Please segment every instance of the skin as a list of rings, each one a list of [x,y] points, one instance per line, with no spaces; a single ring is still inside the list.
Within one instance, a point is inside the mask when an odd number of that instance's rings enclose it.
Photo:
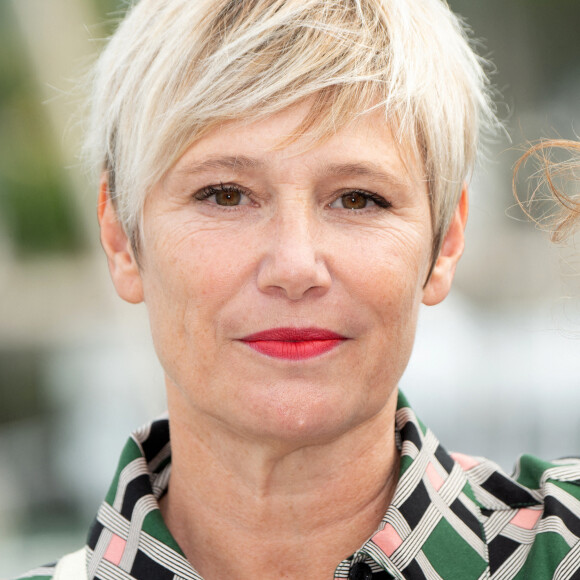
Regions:
[[[127,302],[147,304],[156,351],[165,371],[173,455],[170,489],[160,504],[165,520],[190,561],[205,579],[332,578],[336,565],[355,551],[375,531],[395,490],[399,462],[393,435],[397,385],[410,357],[420,303],[436,304],[446,297],[463,247],[468,195],[463,193],[430,278],[432,232],[427,191],[420,165],[401,161],[391,135],[377,113],[367,115],[306,152],[299,141],[283,149],[275,147],[298,126],[308,110],[305,102],[257,123],[229,123],[194,144],[148,195],[143,212],[142,241],[138,265],[108,195],[105,177],[102,181],[99,209],[102,242],[117,291]],[[239,339],[258,331],[285,326],[326,328],[348,338],[338,347],[313,359],[294,361],[275,359],[256,352]],[[387,208],[369,201],[359,209],[344,209],[352,190],[387,200]],[[223,185],[240,205],[223,206],[223,193],[202,199],[208,187],[219,188]]]

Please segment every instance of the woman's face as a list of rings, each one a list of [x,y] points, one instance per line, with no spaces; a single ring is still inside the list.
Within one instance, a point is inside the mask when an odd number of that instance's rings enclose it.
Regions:
[[[299,142],[282,149],[276,147],[299,125],[308,109],[303,104],[255,123],[238,122],[226,125],[194,144],[151,192],[145,204],[139,270],[126,245],[125,268],[116,268],[109,252],[114,279],[121,296],[133,302],[146,300],[155,346],[164,369],[172,399],[178,400],[181,411],[215,421],[239,434],[264,438],[316,441],[337,436],[380,414],[389,406],[411,352],[420,302],[435,303],[445,298],[458,254],[442,278],[439,266],[430,282],[424,287],[431,260],[432,233],[427,189],[420,166],[405,166],[380,115],[369,114],[306,153]]]

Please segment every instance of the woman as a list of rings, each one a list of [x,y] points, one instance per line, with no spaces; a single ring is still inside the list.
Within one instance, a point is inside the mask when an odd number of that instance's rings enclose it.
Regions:
[[[457,20],[441,0],[140,0],[121,25],[99,61],[96,73],[90,148],[102,172],[98,208],[101,236],[114,285],[123,300],[147,304],[155,347],[165,373],[169,415],[134,433],[123,452],[116,476],[83,549],[27,576],[39,578],[229,579],[544,578],[570,578],[580,566],[578,515],[580,465],[574,461],[546,465],[530,457],[522,461],[517,481],[510,479],[488,460],[447,454],[396,389],[412,349],[419,304],[435,305],[447,296],[463,247],[467,208],[466,178],[471,173],[480,127],[494,123],[484,72]]]

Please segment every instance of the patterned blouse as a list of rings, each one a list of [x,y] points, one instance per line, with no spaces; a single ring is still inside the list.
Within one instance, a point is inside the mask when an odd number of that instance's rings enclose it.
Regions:
[[[525,454],[519,459],[514,476],[509,477],[494,463],[486,459],[446,452],[429,429],[419,421],[403,395],[399,394],[396,418],[397,442],[401,455],[400,476],[392,502],[377,530],[352,556],[337,565],[333,578],[356,580],[412,579],[493,580],[580,580],[580,459],[564,459],[549,463]],[[94,523],[82,555],[75,555],[83,570],[80,575],[59,575],[55,564],[33,570],[20,578],[47,580],[60,577],[96,580],[203,580],[187,560],[163,521],[157,501],[166,492],[171,468],[171,454],[168,419],[160,419],[133,434],[123,450],[116,475]]]

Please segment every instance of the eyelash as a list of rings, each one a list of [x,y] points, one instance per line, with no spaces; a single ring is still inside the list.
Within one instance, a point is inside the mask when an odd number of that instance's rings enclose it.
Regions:
[[[220,186],[207,186],[195,193],[193,197],[198,201],[203,201],[220,193],[232,193],[239,194],[246,197],[251,200],[251,195],[246,191],[238,186],[220,183]],[[384,209],[388,209],[392,207],[392,203],[376,193],[354,189],[348,191],[343,194],[338,196],[335,200],[327,205],[330,206],[336,201],[346,196],[354,194],[359,195],[366,199],[371,201],[379,207]],[[215,204],[221,207],[237,208],[240,204],[231,206]],[[351,211],[362,211],[352,209]]]
[[[355,190],[349,190],[344,194],[339,196],[337,199],[347,196],[351,194],[355,194],[360,195],[366,199],[372,201],[379,207],[384,209],[388,209],[392,207],[391,203],[383,197],[375,193],[361,190]]]
[[[231,185],[226,185],[221,183],[217,186],[208,186],[203,188],[194,194],[194,198],[200,202],[220,193],[238,193],[247,197],[251,199],[251,195],[241,188],[237,186]]]

